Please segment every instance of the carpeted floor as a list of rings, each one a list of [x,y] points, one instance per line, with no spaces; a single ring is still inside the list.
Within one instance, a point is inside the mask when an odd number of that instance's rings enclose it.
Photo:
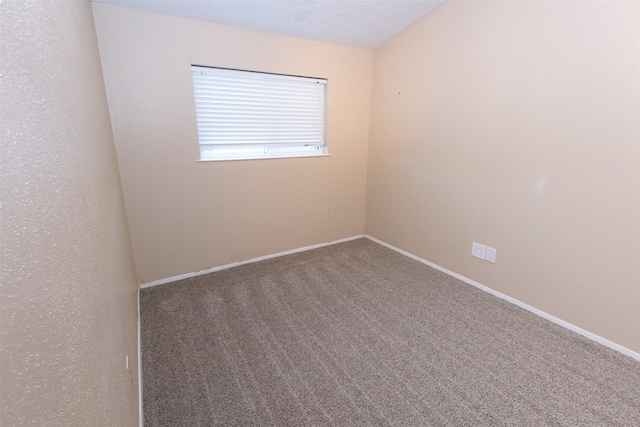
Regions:
[[[358,240],[251,264],[141,291],[142,360],[145,426],[568,426],[640,426],[640,363],[366,239]]]

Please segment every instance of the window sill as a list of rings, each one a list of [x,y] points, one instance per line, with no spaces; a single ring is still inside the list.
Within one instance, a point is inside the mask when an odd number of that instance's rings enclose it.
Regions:
[[[209,162],[224,162],[231,161],[254,160],[269,160],[280,159],[303,158],[330,157],[330,154],[314,154],[310,155],[298,155],[276,156],[248,157],[233,157],[229,158],[209,159],[200,159],[196,161],[204,163]]]

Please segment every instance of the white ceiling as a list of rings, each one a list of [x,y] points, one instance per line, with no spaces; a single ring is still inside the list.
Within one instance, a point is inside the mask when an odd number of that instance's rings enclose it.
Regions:
[[[313,40],[357,47],[373,49],[381,45],[445,0],[92,0],[96,2],[168,15],[194,19]]]

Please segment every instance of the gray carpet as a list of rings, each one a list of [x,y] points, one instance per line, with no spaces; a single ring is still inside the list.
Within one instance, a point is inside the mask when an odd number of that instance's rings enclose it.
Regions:
[[[640,363],[437,271],[365,239],[350,242],[251,264],[141,291],[142,360],[144,417],[146,426],[623,426],[640,426]]]

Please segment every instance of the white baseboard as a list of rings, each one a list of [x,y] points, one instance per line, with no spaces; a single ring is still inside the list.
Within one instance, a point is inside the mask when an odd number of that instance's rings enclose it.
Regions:
[[[494,290],[486,286],[472,280],[419,257],[366,234],[364,237],[370,240],[406,256],[429,266],[464,282],[520,307],[552,322],[566,328],[583,336],[632,358],[640,361],[640,354],[574,325],[518,300]]]
[[[198,276],[214,272],[223,270],[242,265],[261,261],[310,250],[345,242],[365,237],[364,234],[350,237],[324,243],[304,247],[277,253],[259,257],[243,261],[228,264],[204,270],[198,272],[188,273],[154,281],[148,283],[140,284],[138,288],[142,289],[172,282]]]

